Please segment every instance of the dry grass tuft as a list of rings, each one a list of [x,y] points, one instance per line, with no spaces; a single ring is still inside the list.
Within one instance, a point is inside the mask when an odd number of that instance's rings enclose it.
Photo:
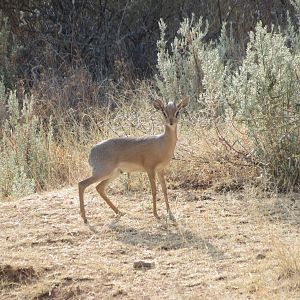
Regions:
[[[295,242],[297,243],[288,247],[284,245],[274,242],[275,246],[275,255],[278,259],[279,265],[278,274],[279,272],[278,279],[279,281],[283,281],[289,279],[293,285],[293,288],[297,289],[300,294],[300,252],[299,243]],[[289,287],[292,288],[292,286]]]
[[[272,243],[270,246],[271,251],[271,260],[265,260],[260,267],[260,274],[252,283],[252,288],[254,288],[259,298],[268,299],[298,299],[300,294],[300,271],[299,267],[300,255],[299,257],[300,249],[300,242],[299,236],[288,242],[281,242],[282,237],[277,237],[275,241],[274,238],[271,239]]]
[[[228,139],[225,143],[215,128],[208,128],[204,127],[197,121],[192,121],[184,120],[180,127],[179,138],[174,161],[170,172],[172,180],[177,183],[178,187],[188,189],[205,189],[212,188],[216,191],[222,193],[232,191],[240,191],[250,184],[254,184],[257,176],[257,168],[250,163],[245,162],[245,158],[241,149],[238,153],[237,149],[228,147],[228,143],[236,143],[237,136],[233,136],[227,135]],[[232,129],[228,124],[223,130],[228,132]]]

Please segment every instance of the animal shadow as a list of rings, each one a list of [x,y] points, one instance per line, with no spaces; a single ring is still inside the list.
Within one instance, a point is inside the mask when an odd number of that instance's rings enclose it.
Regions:
[[[132,227],[129,227],[115,223],[110,225],[110,229],[115,232],[118,240],[126,244],[135,245],[142,245],[148,248],[153,249],[160,249],[165,251],[178,249],[185,248],[190,248],[202,250],[206,251],[210,255],[212,259],[219,260],[224,258],[224,252],[216,247],[208,241],[200,237],[196,234],[189,230],[178,226],[170,228],[166,228],[160,229],[153,231],[147,231]]]

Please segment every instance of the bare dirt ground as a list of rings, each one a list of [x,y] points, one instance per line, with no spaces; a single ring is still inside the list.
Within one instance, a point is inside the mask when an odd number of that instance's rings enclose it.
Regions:
[[[282,197],[266,197],[258,195],[251,189],[237,193],[229,192],[222,194],[211,191],[178,189],[169,191],[171,207],[178,222],[173,223],[167,219],[163,200],[158,201],[159,212],[162,218],[159,222],[153,217],[151,207],[151,197],[149,191],[121,192],[112,189],[108,192],[112,199],[126,215],[120,218],[115,218],[113,212],[92,189],[88,189],[86,196],[86,208],[89,225],[84,225],[79,215],[77,188],[68,188],[62,190],[33,195],[16,201],[0,202],[0,299],[218,299],[300,299],[300,276],[298,272],[300,247],[300,194],[295,194]],[[144,267],[139,261],[148,263]]]

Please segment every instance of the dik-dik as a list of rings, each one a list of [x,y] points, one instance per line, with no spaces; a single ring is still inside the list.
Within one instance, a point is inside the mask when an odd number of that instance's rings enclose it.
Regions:
[[[163,133],[159,135],[149,136],[138,138],[131,137],[117,138],[106,140],[93,146],[89,155],[89,161],[92,171],[92,176],[78,183],[79,189],[80,209],[81,215],[85,223],[87,222],[84,205],[84,192],[87,187],[92,184],[98,182],[96,188],[100,195],[112,209],[115,213],[121,215],[120,211],[111,201],[106,194],[105,189],[108,183],[115,178],[122,172],[147,172],[151,186],[153,205],[153,215],[158,218],[156,203],[156,174],[157,174],[161,185],[168,214],[171,220],[175,220],[169,205],[166,185],[164,177],[164,171],[172,159],[177,140],[177,123],[180,110],[186,107],[188,103],[188,98],[183,98],[179,103],[171,102],[165,105],[158,99],[153,101],[154,107],[162,112],[165,122],[165,129]]]

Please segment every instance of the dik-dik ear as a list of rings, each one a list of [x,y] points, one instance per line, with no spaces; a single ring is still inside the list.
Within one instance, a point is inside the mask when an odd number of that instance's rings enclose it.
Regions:
[[[186,96],[182,98],[178,104],[176,104],[177,110],[180,110],[184,108],[188,105],[188,96],[187,98]]]
[[[153,102],[153,104],[155,108],[155,109],[163,111],[164,109],[164,105],[160,99],[155,99]]]

